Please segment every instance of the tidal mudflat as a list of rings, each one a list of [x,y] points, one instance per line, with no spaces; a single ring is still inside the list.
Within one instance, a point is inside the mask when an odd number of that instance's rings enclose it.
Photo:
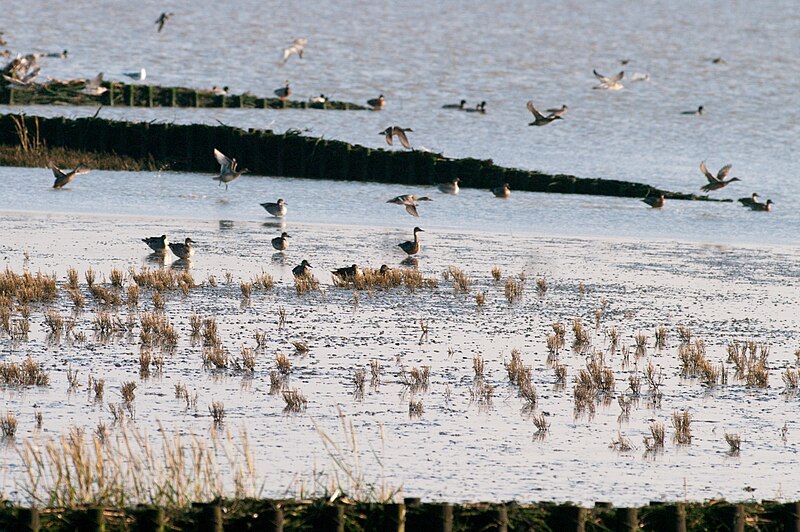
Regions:
[[[422,234],[422,250],[413,263],[400,264],[405,256],[396,244],[411,237],[407,229],[265,221],[210,221],[148,217],[5,212],[0,253],[5,264],[0,364],[23,363],[29,356],[48,377],[48,385],[0,384],[4,407],[16,420],[16,433],[4,439],[2,494],[25,503],[30,494],[23,458],[26,441],[38,445],[79,428],[87,441],[135,429],[156,447],[169,434],[210,442],[212,430],[230,431],[235,441],[246,430],[257,494],[268,496],[294,495],[348,485],[344,469],[356,459],[364,483],[431,500],[610,501],[618,505],[643,504],[650,500],[799,499],[800,484],[793,472],[800,441],[798,421],[798,252],[782,247],[509,235],[477,231],[429,230]],[[151,254],[140,238],[164,234],[177,242],[190,235],[199,249],[191,262]],[[392,267],[395,282],[334,282],[329,271],[354,263],[366,268]],[[23,272],[54,277],[56,294],[41,300],[14,291]],[[319,283],[297,288],[290,269],[307,258]],[[292,237],[286,253],[274,253],[269,241],[285,229]],[[232,489],[233,475],[222,475],[226,490]]]

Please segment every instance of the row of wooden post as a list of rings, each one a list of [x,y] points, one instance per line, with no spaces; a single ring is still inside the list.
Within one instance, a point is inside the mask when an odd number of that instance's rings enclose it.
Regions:
[[[657,532],[685,532],[697,529],[694,523],[687,520],[686,504],[682,503],[668,504],[653,503],[641,508],[615,508],[610,505],[598,504],[593,510],[571,505],[546,505],[538,529],[566,532],[583,532],[587,527],[587,520],[591,517],[595,529],[631,532],[642,530]],[[371,505],[374,510],[362,525],[365,530],[396,532],[424,530],[434,532],[453,532],[455,524],[454,505],[447,503],[423,504],[417,499],[406,499],[404,503]],[[217,532],[243,530],[261,530],[267,532],[282,532],[285,528],[285,517],[282,502],[263,501],[258,512],[226,522],[226,514],[220,502],[191,504],[194,515],[182,518],[190,529],[202,532]],[[745,505],[720,503],[703,506],[700,511],[714,514],[703,516],[700,529],[744,532],[748,517]],[[507,532],[511,524],[509,516],[517,505],[493,505],[487,504],[460,521],[459,528],[489,532]],[[800,502],[769,505],[760,519],[757,529],[791,532],[800,532]],[[66,528],[50,523],[47,529],[104,532],[107,526],[104,507],[92,507],[87,509],[61,512],[61,519]],[[349,518],[344,504],[333,503],[320,506],[302,522],[320,532],[344,532]],[[164,510],[142,505],[128,513],[135,523],[134,529],[143,532],[164,532],[167,528]],[[36,532],[42,529],[40,511],[32,508],[16,508],[13,521],[0,521],[0,530]],[[527,530],[537,526],[522,519],[522,526]],[[170,528],[181,528],[181,522],[170,523]]]

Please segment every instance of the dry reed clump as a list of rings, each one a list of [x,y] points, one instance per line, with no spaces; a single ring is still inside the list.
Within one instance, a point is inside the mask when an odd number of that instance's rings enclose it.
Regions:
[[[172,350],[177,347],[178,339],[178,332],[165,315],[161,313],[155,312],[149,313],[143,311],[140,315],[140,340],[143,345],[158,346],[166,350]]]
[[[635,397],[639,397],[641,394],[641,378],[636,370],[629,375],[628,379],[629,387],[631,394]]]
[[[2,437],[5,439],[11,439],[15,436],[17,429],[17,419],[16,414],[10,411],[6,411],[4,415],[0,416],[0,432],[2,432]]]
[[[272,276],[262,271],[261,273],[254,276],[252,283],[255,289],[260,289],[266,291],[272,290],[274,287],[274,280]]]
[[[574,335],[574,339],[572,347],[575,351],[582,352],[586,351],[591,345],[591,338],[588,330],[584,327],[580,318],[575,318],[572,322],[572,327]]]
[[[646,355],[646,350],[647,342],[649,338],[646,334],[642,332],[638,332],[634,337],[636,349],[636,357],[640,357]]]
[[[380,385],[381,381],[382,366],[379,360],[373,358],[370,362],[371,380],[371,384],[372,388],[376,388]]]
[[[125,273],[121,270],[116,268],[112,268],[110,272],[109,279],[112,286],[118,288],[122,288],[125,280]]]
[[[139,300],[140,291],[139,286],[135,284],[132,284],[127,287],[126,291],[127,295],[127,306],[134,308],[138,306]]]
[[[216,369],[227,369],[230,365],[230,358],[227,351],[220,341],[210,346],[204,346],[201,355],[201,359],[204,367],[208,368],[213,367]]]
[[[302,356],[307,355],[309,351],[309,347],[305,341],[293,341],[291,342],[295,349],[296,354]]]
[[[137,386],[135,382],[129,381],[131,382],[126,382],[121,385],[120,393],[124,403],[128,404],[133,402],[135,399],[135,390]]]
[[[240,284],[240,288],[242,295],[243,299],[250,299],[252,294],[253,286],[253,282],[246,282],[242,281]]]
[[[93,296],[99,305],[108,306],[117,306],[122,304],[122,299],[117,291],[112,289],[101,286],[97,284],[92,284],[90,287],[90,292]]]
[[[189,320],[190,328],[190,336],[194,339],[198,339],[201,334],[201,329],[203,325],[203,320],[201,316],[193,312],[190,317],[190,322]]]
[[[286,404],[283,412],[290,413],[297,413],[305,410],[308,402],[304,395],[297,389],[290,390],[285,390],[281,393]]]
[[[478,291],[475,295],[475,299],[477,307],[482,307],[485,305],[486,301],[486,295],[485,291]]]
[[[729,446],[729,454],[734,455],[738,455],[741,449],[741,439],[739,433],[731,433],[725,432],[724,437]]]
[[[78,273],[76,269],[70,266],[67,271],[67,277],[66,288],[69,290],[76,290],[79,288],[78,279]]]
[[[96,379],[90,375],[89,378],[89,382],[87,387],[90,393],[94,392],[94,398],[98,401],[102,401],[104,396],[105,379]]]
[[[481,380],[476,380],[469,390],[471,402],[477,402],[480,406],[491,407],[495,391],[495,387]]]
[[[270,370],[269,374],[270,384],[270,388],[269,395],[275,395],[284,388],[285,380],[284,376],[276,370]]]
[[[567,371],[567,367],[562,364],[557,364],[553,366],[555,377],[555,385],[562,385],[566,384]]]
[[[278,311],[278,329],[280,330],[285,327],[287,320],[287,315],[286,310],[283,306],[279,306]]]
[[[485,365],[483,357],[479,355],[475,355],[473,358],[473,368],[476,380],[483,380],[484,376]]]
[[[218,329],[216,319],[212,317],[213,318],[207,318],[203,320],[203,332],[202,330],[203,344],[206,346],[212,346],[222,343],[218,333]]]
[[[446,281],[452,280],[453,284],[453,288],[455,292],[468,293],[471,284],[471,280],[467,274],[460,268],[453,266],[449,266],[442,274],[443,279]]]
[[[240,353],[240,358],[234,361],[234,369],[240,371],[244,371],[252,373],[254,372],[257,358],[257,354],[254,348],[244,345],[242,345]]]
[[[537,430],[536,435],[540,436],[544,436],[549,430],[551,424],[547,420],[543,411],[538,414],[533,416],[532,420]]]
[[[618,452],[629,452],[635,448],[631,440],[623,435],[619,430],[616,439],[612,439],[612,443],[608,446]]]
[[[523,297],[524,293],[524,280],[518,280],[511,277],[507,278],[505,283],[504,292],[506,299],[509,304],[513,304]]]
[[[212,401],[212,404],[208,408],[212,418],[214,425],[218,427],[222,425],[224,420],[225,414],[225,409],[224,405],[222,401]]]
[[[410,419],[418,418],[422,416],[424,412],[423,402],[422,399],[418,400],[410,399],[409,404],[408,410]]]
[[[45,324],[49,330],[50,334],[55,335],[59,335],[62,331],[64,327],[64,320],[58,310],[54,308],[49,308],[45,315]]]
[[[35,275],[29,272],[24,272],[18,275],[7,267],[5,271],[0,272],[0,297],[9,298],[7,306],[10,306],[11,300],[16,299],[20,306],[26,306],[33,303],[47,303],[53,301],[57,296],[57,287],[55,275],[47,276],[38,271]]]
[[[615,386],[615,377],[613,371],[605,362],[605,358],[602,352],[597,352],[591,354],[586,363],[587,370],[593,382],[594,386],[598,393],[610,395],[614,392]]]
[[[661,393],[660,389],[663,383],[663,372],[659,366],[658,370],[650,359],[644,373],[646,382],[647,382],[651,395],[660,397]]]
[[[659,326],[655,331],[655,347],[660,350],[666,348],[667,336],[667,328],[663,326]]]
[[[78,379],[78,371],[73,369],[71,365],[69,365],[67,371],[67,378],[68,386],[69,390],[73,390],[79,386]]]
[[[681,412],[675,411],[672,417],[672,422],[675,433],[672,438],[677,445],[690,445],[692,440],[691,427],[691,416],[687,409]]]
[[[313,291],[319,291],[319,281],[311,274],[300,276],[294,278],[294,282],[297,295],[301,296]]]
[[[796,392],[800,386],[800,369],[787,368],[782,375],[782,379],[784,383],[786,393],[796,393]]]
[[[536,283],[536,287],[538,296],[542,298],[546,295],[548,288],[546,279],[542,277],[543,278],[537,278]]]
[[[689,343],[692,338],[692,333],[689,328],[679,324],[678,329],[678,335],[680,339],[681,343]]]
[[[37,408],[34,415],[35,417],[36,428],[40,430],[43,426],[43,415],[41,411]]]
[[[195,435],[186,436],[160,429],[153,438],[129,424],[101,437],[96,431],[86,435],[82,432],[73,431],[56,438],[35,437],[24,440],[20,453],[27,475],[21,482],[20,490],[35,506],[72,508],[89,506],[130,507],[141,503],[171,509],[186,508],[192,502],[229,496],[234,498],[257,497],[261,487],[256,477],[255,460],[244,431],[237,438],[229,433],[220,434],[212,430],[211,437]]]
[[[353,384],[354,386],[353,395],[356,400],[362,400],[364,395],[364,391],[366,376],[366,370],[360,368],[355,371],[353,375]]]
[[[507,362],[504,361],[504,365],[507,372],[508,378],[510,383],[515,385],[519,383],[521,378],[524,378],[525,374],[530,374],[531,370],[523,365],[519,349],[514,348],[511,352],[511,360]]]
[[[85,305],[85,298],[78,288],[73,289],[68,289],[67,291],[68,297],[72,300],[73,306],[77,309],[82,309]]]
[[[408,388],[413,393],[426,392],[430,382],[430,366],[413,367],[408,373],[402,365],[400,371],[400,381],[402,385]]]
[[[606,335],[609,341],[609,351],[613,354],[616,350],[619,345],[620,334],[618,328],[613,326],[606,330]]]
[[[735,341],[728,344],[727,348],[728,354],[728,361],[734,365],[736,378],[744,380],[746,385],[766,388],[768,385],[769,374],[768,359],[770,349],[768,345],[751,341],[742,343]]]
[[[647,452],[655,452],[663,450],[665,439],[665,427],[664,423],[658,421],[654,421],[649,424],[650,437],[644,436],[643,441],[644,445]]]
[[[492,267],[491,273],[492,277],[495,282],[499,282],[501,279],[502,275],[502,271],[500,267],[496,265]]]
[[[35,361],[29,356],[21,363],[10,361],[4,361],[0,362],[0,383],[7,385],[20,386],[47,386],[49,383],[49,377],[46,371],[41,367],[40,363]]]
[[[277,368],[281,375],[287,376],[291,373],[292,367],[291,361],[289,359],[284,353],[278,352],[275,357],[276,363]]]
[[[161,312],[165,311],[166,301],[165,296],[160,292],[154,292],[152,296],[152,301],[154,310]]]

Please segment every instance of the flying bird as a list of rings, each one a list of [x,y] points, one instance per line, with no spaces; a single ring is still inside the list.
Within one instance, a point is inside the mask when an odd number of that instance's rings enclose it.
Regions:
[[[90,169],[85,163],[79,163],[73,171],[65,172],[58,168],[54,163],[50,162],[49,167],[52,171],[55,178],[53,188],[58,189],[63,187],[73,180],[75,176],[88,173]]]
[[[385,130],[377,134],[384,135],[386,140],[387,144],[393,145],[393,136],[396,136],[399,141],[403,147],[407,148],[411,148],[411,146],[406,135],[406,132],[413,132],[412,128],[404,128],[397,126],[390,126]]]
[[[562,119],[561,115],[553,113],[546,116],[541,114],[535,107],[532,101],[527,101],[527,108],[534,116],[535,120],[527,125],[532,126],[543,126],[548,124],[555,120]]]
[[[224,183],[227,191],[228,188],[228,183],[236,179],[249,170],[247,169],[238,170],[238,163],[235,158],[231,159],[215,148],[213,152],[215,158],[220,165],[220,174],[212,179],[220,181],[220,186]]]
[[[291,45],[283,50],[283,63],[285,64],[289,59],[292,55],[296,54],[301,59],[303,58],[304,48],[308,40],[304,38],[296,38]]]
[[[548,114],[557,116],[562,117],[568,112],[568,107],[565,103],[561,108],[550,108],[545,110]]]
[[[726,179],[730,172],[732,165],[730,164],[723,166],[715,176],[708,171],[704,161],[700,163],[700,170],[706,177],[709,183],[701,188],[702,191],[708,192],[720,189],[735,181],[741,181],[737,176],[727,180]]]
[[[155,22],[158,26],[158,32],[161,32],[165,24],[168,20],[170,17],[174,15],[174,13],[170,12],[169,13],[165,12],[162,12],[161,14]]]
[[[606,77],[599,73],[595,70],[593,70],[593,73],[598,80],[600,80],[600,84],[593,87],[595,89],[615,90],[619,90],[623,88],[623,85],[620,83],[624,76],[624,71],[619,72],[619,73],[612,77]]]
[[[415,217],[419,217],[416,207],[418,201],[432,201],[432,199],[426,196],[419,198],[412,194],[407,194],[405,195],[401,195],[387,201],[387,203],[391,203],[405,206],[406,211],[411,215]]]

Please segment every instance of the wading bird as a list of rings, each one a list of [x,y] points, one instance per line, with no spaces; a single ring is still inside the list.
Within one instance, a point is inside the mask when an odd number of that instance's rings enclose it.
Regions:
[[[171,251],[177,256],[182,259],[187,260],[191,259],[195,252],[195,250],[193,246],[194,242],[192,239],[187,237],[183,243],[170,243],[168,244]]]
[[[409,256],[417,254],[420,250],[420,244],[418,236],[418,232],[425,232],[421,228],[415,227],[413,231],[414,233],[414,240],[401,243],[397,245]]]
[[[271,241],[273,248],[279,251],[285,251],[288,247],[289,241],[288,243],[288,238],[291,238],[287,232],[282,232],[281,236],[273,238]]]
[[[374,110],[379,110],[383,108],[386,104],[385,96],[382,94],[377,98],[367,100],[367,104]]]
[[[220,185],[225,184],[227,191],[228,187],[228,183],[236,179],[249,170],[247,169],[238,170],[238,163],[236,159],[229,158],[217,149],[214,149],[214,157],[220,165],[220,174],[212,179],[220,181]]]
[[[260,204],[267,212],[273,216],[281,218],[286,215],[287,211],[287,205],[285,201],[281,198],[274,203],[269,202]]]
[[[654,197],[647,197],[642,199],[646,204],[653,208],[662,208],[665,203],[664,194],[660,194],[660,196]]]

